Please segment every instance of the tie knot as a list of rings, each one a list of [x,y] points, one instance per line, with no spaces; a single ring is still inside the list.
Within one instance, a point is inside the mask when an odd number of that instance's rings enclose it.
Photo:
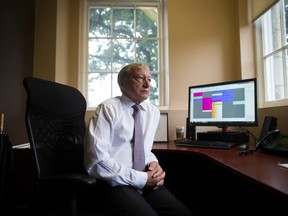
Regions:
[[[140,109],[140,105],[135,104],[131,107],[136,111],[139,111]]]

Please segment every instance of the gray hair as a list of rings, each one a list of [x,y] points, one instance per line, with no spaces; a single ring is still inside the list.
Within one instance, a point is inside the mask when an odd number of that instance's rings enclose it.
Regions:
[[[121,86],[125,81],[126,80],[130,77],[133,72],[138,71],[143,68],[148,68],[147,65],[146,65],[142,63],[134,63],[127,65],[122,68],[118,74],[118,81],[117,79],[119,87],[121,88]]]

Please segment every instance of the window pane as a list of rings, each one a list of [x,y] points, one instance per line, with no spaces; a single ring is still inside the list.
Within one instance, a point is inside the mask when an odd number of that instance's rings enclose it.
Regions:
[[[264,27],[263,28],[264,54],[265,55],[274,51],[278,49],[282,46],[282,37],[281,28],[280,9],[280,4],[277,4],[274,6],[267,12],[266,13],[263,18],[263,23]]]
[[[285,93],[286,97],[284,98],[287,98],[288,92],[288,70],[287,72],[288,66],[288,51],[286,48],[285,51],[285,61],[286,59],[285,64],[285,74],[284,72],[285,79],[285,89],[286,89],[285,91],[286,95]]]
[[[140,8],[136,10],[136,23],[137,21],[136,30],[136,36],[139,37],[157,37],[158,35],[158,22],[157,24],[158,18],[158,13],[156,8]]]
[[[113,35],[116,37],[132,37],[134,36],[133,31],[134,33],[134,9],[128,9],[121,8],[117,9],[114,9],[113,12],[113,22],[114,26],[113,31]]]
[[[110,36],[111,34],[111,9],[109,8],[98,8],[90,7],[89,14],[89,37],[99,37]]]
[[[111,40],[105,39],[90,39],[89,42],[88,47],[89,52],[88,67],[89,72],[102,71],[112,70],[111,69]]]
[[[267,58],[265,61],[265,77],[266,101],[270,101],[283,99],[285,98],[284,91],[284,82],[283,69],[283,65],[282,52],[278,52],[278,53],[272,56]]]
[[[112,93],[113,91],[112,95],[113,97],[122,95],[122,94],[119,87],[117,79],[118,75],[118,73],[113,73],[112,76],[112,84],[113,86]]]
[[[110,98],[111,96],[111,74],[97,73],[92,73],[88,75],[88,106],[90,107],[94,107],[106,99]]]
[[[286,45],[288,42],[288,28],[287,30],[288,22],[288,0],[285,0],[284,3],[285,16],[285,20],[284,25],[286,36],[285,34],[286,41]]]
[[[113,52],[113,70],[116,71],[120,71],[120,69],[125,65],[134,62],[135,57],[134,40],[128,39],[116,39],[112,41],[114,42]]]
[[[158,84],[159,82],[159,78],[158,74],[152,74],[151,72],[150,92],[150,94],[149,101],[155,105],[159,105],[159,88]]]
[[[137,58],[137,62],[142,62],[148,65],[150,70],[153,71],[158,71],[159,62],[158,61],[158,49],[159,45],[158,44],[158,40],[138,40],[136,46],[137,50],[136,54]]]

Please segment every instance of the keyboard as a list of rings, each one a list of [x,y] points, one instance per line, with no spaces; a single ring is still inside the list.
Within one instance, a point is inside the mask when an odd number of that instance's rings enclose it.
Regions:
[[[282,155],[287,156],[288,156],[288,145],[287,143],[283,143],[277,142],[279,143],[275,142],[277,143],[266,143],[264,148],[264,145],[262,149],[264,149],[266,151],[273,153]]]
[[[205,148],[223,149],[229,149],[235,146],[237,144],[232,142],[218,141],[214,141],[196,140],[191,140],[184,138],[185,139],[175,140],[175,144],[178,146],[186,146],[190,147]]]

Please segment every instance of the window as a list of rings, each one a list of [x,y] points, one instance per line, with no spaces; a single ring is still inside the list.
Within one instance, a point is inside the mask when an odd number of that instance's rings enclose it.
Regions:
[[[88,108],[94,108],[102,101],[121,94],[117,81],[118,72],[126,65],[135,62],[146,63],[149,67],[152,79],[151,84],[150,102],[158,106],[167,105],[168,101],[168,96],[165,87],[168,82],[167,69],[167,59],[164,54],[167,50],[165,46],[164,24],[163,11],[163,6],[161,1],[151,1],[145,2],[141,1],[131,2],[112,1],[114,2],[99,1],[87,1],[84,7],[84,18],[83,39],[83,92],[86,97]]]
[[[275,4],[259,18],[255,22],[257,54],[257,70],[260,89],[259,94],[259,103],[260,107],[266,107],[288,105],[288,45],[288,31],[287,27],[288,21],[288,0],[280,0]]]

